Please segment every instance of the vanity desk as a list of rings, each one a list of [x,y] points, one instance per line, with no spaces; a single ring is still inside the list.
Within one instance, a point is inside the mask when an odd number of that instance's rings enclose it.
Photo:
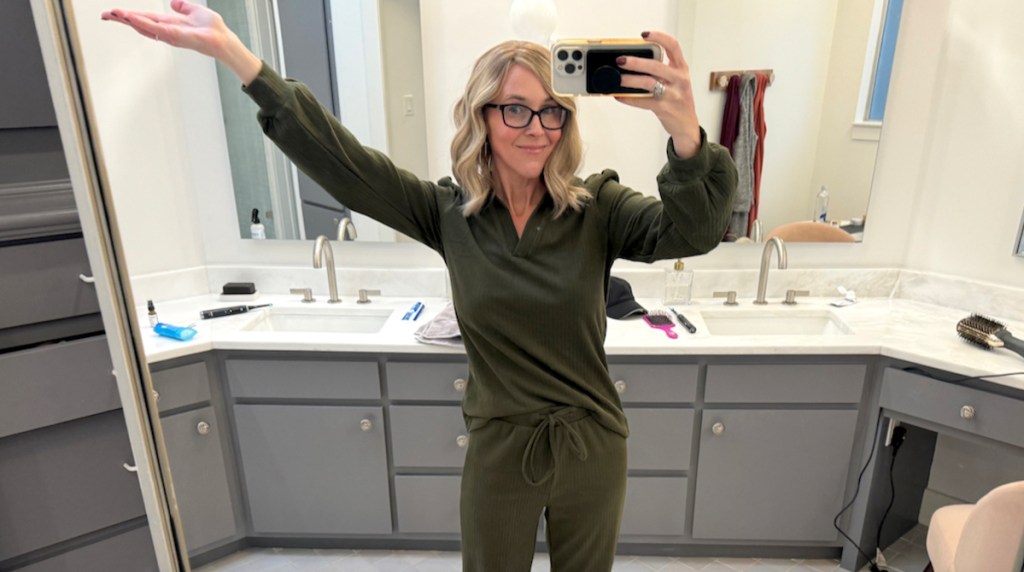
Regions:
[[[630,424],[627,496],[618,549],[623,554],[839,558],[847,570],[859,565],[857,552],[831,525],[836,513],[852,500],[839,523],[867,551],[873,552],[878,523],[888,502],[888,452],[884,446],[889,418],[916,426],[900,456],[911,460],[900,475],[899,503],[886,520],[885,545],[916,524],[937,431],[998,443],[1008,455],[1024,457],[1024,376],[958,383],[961,377],[1024,370],[1016,356],[971,348],[951,333],[962,312],[908,301],[870,299],[837,311],[851,330],[845,336],[709,335],[699,311],[721,306],[701,300],[685,312],[699,330],[672,340],[638,320],[610,321],[606,344],[612,376]],[[411,333],[443,307],[444,300],[428,300],[419,323],[390,318],[378,334],[305,334],[248,330],[257,316],[250,314],[200,322],[200,335],[185,343],[143,334],[189,552],[196,565],[248,546],[421,549],[458,549],[460,472],[468,436],[459,407],[468,380],[462,348],[417,344]],[[161,318],[172,323],[188,323],[199,309],[218,305],[212,297],[161,303]],[[383,298],[378,307],[406,308],[411,300]],[[264,296],[261,300],[285,308],[295,300]],[[855,499],[858,475],[867,462],[869,469]],[[974,406],[974,420],[960,418],[964,405]],[[805,307],[826,306],[823,300],[800,301]],[[543,550],[543,521],[537,537]]]

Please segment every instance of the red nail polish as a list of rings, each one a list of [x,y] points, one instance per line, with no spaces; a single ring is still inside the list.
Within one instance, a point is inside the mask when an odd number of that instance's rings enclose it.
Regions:
[[[621,66],[625,65],[626,61],[626,57],[624,56],[619,56],[616,60],[617,65]]]
[[[644,31],[643,33],[642,31],[641,37],[645,39],[649,36],[650,32],[648,31]]]

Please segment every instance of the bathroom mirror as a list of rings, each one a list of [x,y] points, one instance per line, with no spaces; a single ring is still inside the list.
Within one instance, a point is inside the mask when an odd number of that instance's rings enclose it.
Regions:
[[[828,218],[861,240],[881,131],[881,119],[865,120],[873,89],[880,95],[873,104],[883,110],[887,84],[874,76],[879,49],[891,67],[896,35],[882,36],[886,26],[897,30],[900,0],[802,1],[769,6],[754,0],[686,0],[674,4],[679,22],[676,30],[691,68],[698,113],[711,141],[719,141],[726,91],[710,88],[709,77],[713,71],[771,69],[776,77],[764,96],[767,132],[757,212],[760,232],[766,234],[783,223],[811,219],[816,197],[823,185],[829,190]],[[448,144],[453,133],[449,110],[460,92],[477,51],[455,49],[433,38],[438,23],[451,21],[459,7],[413,0],[320,0],[298,4],[256,0],[243,3],[209,0],[260,54],[291,77],[305,81],[363,142],[389,153],[397,164],[433,181],[447,175]],[[337,230],[345,217],[353,220],[358,241],[402,241],[404,237],[344,207],[291,166],[267,140],[256,137],[255,108],[226,69],[218,69],[236,207],[231,214],[242,238],[250,238],[252,209],[259,208],[268,238],[305,239],[321,234],[348,240]],[[585,139],[602,136],[599,104],[581,102],[580,124]],[[474,42],[488,46],[510,37],[506,24],[473,30]],[[472,18],[492,21],[507,20],[507,6],[477,7]],[[563,12],[554,36],[587,35],[587,30],[574,30],[571,15]],[[656,193],[651,180],[623,179],[642,192]],[[623,140],[637,139],[630,124],[616,128]],[[622,164],[584,164],[587,173],[609,167],[622,170]]]
[[[1021,226],[1018,235],[1016,243],[1015,254],[1018,256],[1024,256],[1024,216],[1022,216]]]

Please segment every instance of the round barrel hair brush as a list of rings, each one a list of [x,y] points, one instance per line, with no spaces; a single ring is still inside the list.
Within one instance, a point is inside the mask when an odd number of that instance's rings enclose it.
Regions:
[[[1006,348],[1024,357],[1024,340],[1015,337],[1005,328],[1004,324],[982,315],[974,314],[959,321],[956,326],[957,332],[962,339],[984,349]]]

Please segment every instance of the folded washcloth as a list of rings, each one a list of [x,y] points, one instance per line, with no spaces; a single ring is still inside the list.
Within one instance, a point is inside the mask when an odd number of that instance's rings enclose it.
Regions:
[[[416,330],[414,335],[417,341],[423,343],[462,347],[461,336],[453,304],[449,303],[445,308],[432,319]]]

